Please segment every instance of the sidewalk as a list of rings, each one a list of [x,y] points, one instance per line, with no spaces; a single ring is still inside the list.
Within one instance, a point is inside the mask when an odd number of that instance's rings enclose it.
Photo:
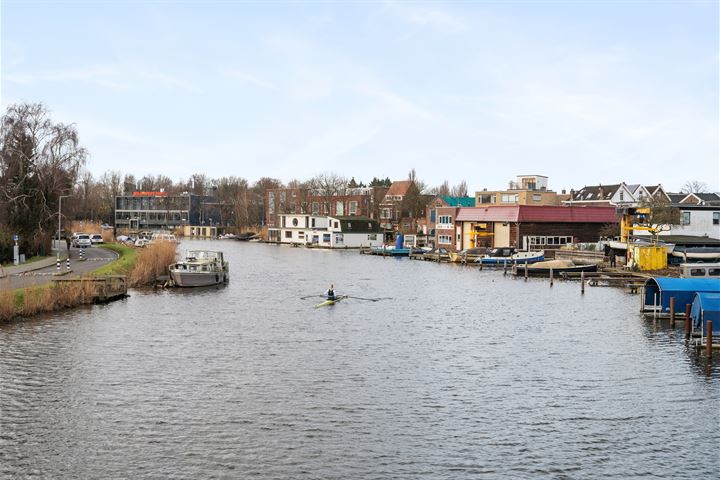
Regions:
[[[44,259],[25,264],[5,266],[0,266],[0,278],[13,275],[47,268],[56,264],[57,258],[57,254],[44,258]],[[60,254],[61,263],[66,261],[67,257],[67,251],[61,251]],[[64,264],[60,266],[64,268]]]

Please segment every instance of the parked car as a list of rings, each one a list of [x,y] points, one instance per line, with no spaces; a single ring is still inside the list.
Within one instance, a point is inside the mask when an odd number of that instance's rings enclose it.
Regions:
[[[72,242],[72,246],[78,248],[86,248],[92,246],[92,241],[90,235],[82,233],[78,233],[73,236]]]
[[[98,244],[105,243],[101,234],[91,234],[90,237],[92,244]]]
[[[102,224],[101,227],[104,231],[105,230],[111,229],[114,228],[110,225],[106,223],[104,224]]]

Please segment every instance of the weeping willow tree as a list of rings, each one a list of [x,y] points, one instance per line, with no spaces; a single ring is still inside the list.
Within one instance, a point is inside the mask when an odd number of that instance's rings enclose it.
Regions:
[[[40,103],[11,104],[0,120],[0,233],[0,255],[5,259],[11,255],[8,238],[15,234],[19,235],[21,250],[30,256],[49,253],[52,235],[57,227],[59,197],[71,191],[86,160],[87,152],[81,147],[75,126],[52,122],[45,106]]]

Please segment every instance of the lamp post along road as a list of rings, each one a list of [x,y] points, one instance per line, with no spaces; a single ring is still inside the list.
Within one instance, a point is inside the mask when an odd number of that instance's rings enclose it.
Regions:
[[[70,195],[60,195],[59,197],[58,216],[58,233],[56,241],[58,242],[57,245],[57,259],[59,262],[60,256],[60,248],[61,228],[61,211],[62,199],[65,198],[72,196]],[[69,256],[69,250],[68,252],[68,258]]]

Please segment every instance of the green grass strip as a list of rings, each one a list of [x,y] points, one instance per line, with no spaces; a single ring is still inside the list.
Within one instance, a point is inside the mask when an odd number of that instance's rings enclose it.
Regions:
[[[136,249],[117,243],[108,243],[100,245],[101,248],[104,248],[118,253],[119,257],[118,259],[92,272],[92,275],[96,276],[117,275],[129,275],[137,262],[138,252]]]

